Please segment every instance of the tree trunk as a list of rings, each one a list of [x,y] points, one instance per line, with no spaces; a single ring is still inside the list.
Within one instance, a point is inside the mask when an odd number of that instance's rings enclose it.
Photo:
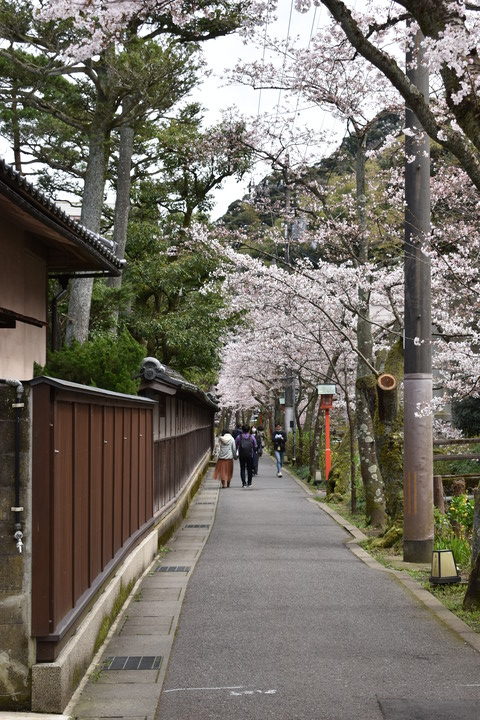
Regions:
[[[377,411],[374,421],[377,460],[379,464],[385,488],[386,508],[390,521],[395,521],[402,516],[403,508],[402,499],[403,477],[403,407],[399,407],[398,396],[398,386],[403,377],[403,350],[401,341],[397,341],[391,348],[386,358],[385,367],[386,373],[379,378],[376,389],[378,398]]]
[[[114,226],[113,239],[117,246],[116,254],[119,259],[124,259],[127,239],[128,222],[130,209],[131,171],[135,132],[131,124],[127,123],[120,127],[119,135],[120,139],[119,146],[118,171],[114,217]],[[109,285],[114,288],[120,288],[122,284],[122,276],[109,278]],[[113,328],[117,328],[118,324],[119,310],[115,309],[112,314]],[[128,111],[129,106],[128,99],[123,105],[124,112]]]
[[[316,483],[316,475],[318,467],[319,450],[319,446],[321,435],[321,411],[319,405],[321,404],[317,398],[316,404],[318,407],[311,440],[310,450],[309,473],[309,477],[312,482]]]
[[[463,610],[476,610],[480,609],[480,553],[476,559],[470,575],[467,588],[463,602]]]
[[[357,508],[356,477],[355,450],[355,416],[352,410],[351,404],[347,390],[345,393],[347,415],[349,431],[349,443],[350,465],[350,484],[351,500],[350,505],[352,514],[356,512]]]
[[[434,496],[434,505],[441,513],[445,514],[445,508],[444,489],[443,485],[442,476],[433,476],[434,488],[433,487]]]
[[[22,174],[21,145],[21,138],[18,111],[18,107],[16,93],[16,89],[14,87],[12,101],[12,137],[14,160],[15,169]]]
[[[373,343],[370,319],[369,296],[368,289],[358,286],[357,347],[359,353],[357,363],[356,398],[356,414],[357,434],[362,482],[364,486],[367,520],[375,527],[383,528],[386,523],[385,501],[383,481],[377,460],[373,421],[376,403],[375,377],[372,373],[373,359]],[[357,134],[358,145],[356,156],[356,191],[358,234],[358,266],[363,266],[368,262],[369,248],[365,209],[366,199],[365,168],[365,157],[366,135]]]
[[[480,488],[473,489],[474,503],[474,515],[473,519],[472,542],[472,568],[474,564],[478,555],[480,555]]]
[[[233,430],[233,428],[231,428],[232,416],[232,411],[233,410],[229,409],[225,411],[224,422],[224,428]]]
[[[295,458],[295,463],[299,468],[302,464],[303,454],[304,438],[304,434],[302,426],[300,420],[300,416],[298,410],[298,402],[296,402],[294,396],[294,414],[295,418],[294,433],[294,441],[296,446],[293,454]]]
[[[305,420],[303,428],[304,432],[311,432],[315,416],[315,411],[318,397],[318,393],[316,389],[309,395],[309,400],[305,414]]]
[[[373,409],[376,403],[376,378],[371,375],[358,378],[356,385],[356,416],[357,432],[360,460],[360,467],[365,495],[365,509],[367,521],[375,527],[383,529],[386,524],[386,513],[383,481],[377,461],[375,437],[372,417],[374,413]]]
[[[310,395],[305,414],[305,421],[303,427],[301,440],[299,437],[299,455],[302,459],[302,464],[308,463],[310,465],[311,448],[313,441],[313,426],[318,395],[316,388]]]
[[[480,609],[480,489],[478,488],[473,491],[474,499],[474,511],[472,541],[472,567],[466,592],[463,602],[463,609],[468,610]]]
[[[81,217],[81,222],[87,229],[99,234],[102,213],[109,146],[111,119],[111,109],[107,102],[97,98],[97,105],[94,118],[90,127],[89,152],[84,182]],[[74,339],[81,343],[85,342],[88,338],[93,278],[75,279],[71,283],[66,334],[66,344],[70,345]]]

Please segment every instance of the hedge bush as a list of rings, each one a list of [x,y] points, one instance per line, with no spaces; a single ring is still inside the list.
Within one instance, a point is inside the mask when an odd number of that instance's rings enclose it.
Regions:
[[[45,375],[121,393],[136,394],[139,386],[139,370],[141,361],[145,355],[145,349],[125,330],[117,336],[104,332],[99,332],[93,335],[91,339],[82,344],[74,341],[72,345],[48,354],[46,366],[35,368],[35,375]]]

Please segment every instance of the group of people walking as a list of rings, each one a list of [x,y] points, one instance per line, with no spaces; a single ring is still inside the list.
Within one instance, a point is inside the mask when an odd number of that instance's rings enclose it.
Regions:
[[[223,488],[230,487],[233,474],[233,461],[238,458],[239,462],[242,488],[251,487],[253,478],[258,472],[259,459],[263,453],[265,443],[262,430],[252,426],[237,426],[232,433],[227,429],[223,429],[218,439],[217,453],[217,460],[214,472],[214,479],[219,480]],[[286,442],[286,435],[278,424],[272,434],[272,443],[277,465],[277,476],[282,478],[282,471]]]

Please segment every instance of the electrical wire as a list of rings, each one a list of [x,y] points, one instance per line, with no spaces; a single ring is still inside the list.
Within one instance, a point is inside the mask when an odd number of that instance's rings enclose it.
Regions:
[[[290,10],[289,17],[285,47],[282,68],[282,73],[280,83],[280,85],[283,80],[286,62],[286,58],[290,36],[291,24],[293,9],[294,0],[291,0]],[[278,96],[277,107],[277,111],[275,121],[277,120],[280,103],[281,96],[282,92],[281,87]]]
[[[266,46],[268,29],[269,21],[269,10],[267,10],[264,35],[263,43],[262,62],[262,66],[264,65],[266,53]],[[262,92],[262,88],[260,88],[259,92],[257,112],[257,122],[259,117],[261,104]]]
[[[311,42],[313,35],[315,23],[317,12],[318,7],[316,5],[315,8],[312,23],[308,42],[306,50],[308,51],[310,47]],[[301,94],[301,87],[297,94],[297,98],[296,107],[294,112],[294,116],[292,125],[292,129],[295,124],[295,120],[298,113],[298,108],[300,100]]]

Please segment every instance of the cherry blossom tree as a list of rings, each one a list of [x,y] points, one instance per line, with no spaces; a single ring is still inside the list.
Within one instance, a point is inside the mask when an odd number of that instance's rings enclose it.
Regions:
[[[220,383],[224,401],[234,407],[249,407],[260,404],[271,405],[271,392],[281,390],[279,380],[285,373],[285,367],[292,367],[310,387],[326,378],[339,377],[338,367],[345,363],[349,370],[342,389],[343,400],[352,402],[355,386],[354,359],[360,357],[356,334],[362,310],[361,291],[368,294],[373,311],[368,321],[372,331],[372,359],[376,373],[389,370],[402,380],[403,285],[402,253],[403,179],[400,142],[389,140],[388,146],[368,154],[367,163],[375,162],[375,172],[367,172],[368,195],[373,199],[366,207],[366,226],[368,230],[371,255],[366,263],[355,262],[358,245],[357,204],[354,194],[343,191],[338,187],[322,188],[323,202],[315,209],[321,220],[303,233],[301,245],[316,248],[314,262],[296,259],[286,264],[283,252],[262,253],[255,238],[236,236],[229,239],[238,250],[221,246],[219,229],[215,229],[215,240],[205,239],[206,245],[222,253],[236,269],[227,284],[244,321],[226,347]],[[448,164],[448,157],[441,153],[437,157],[432,185],[433,235],[426,239],[424,251],[432,260],[433,284],[434,355],[439,408],[454,398],[477,392],[479,373],[475,348],[478,344],[478,292],[479,236],[477,191],[464,171]],[[399,480],[392,482],[392,465],[387,464],[385,489],[389,513],[398,512]],[[389,434],[375,432],[377,453],[388,447]],[[281,227],[270,231],[279,248],[284,246],[284,234]],[[337,354],[337,365],[332,369],[328,362]],[[390,431],[402,434],[396,425]],[[244,251],[258,254],[255,259]],[[301,201],[309,205],[305,194]]]
[[[480,5],[464,0],[439,0],[433,3],[429,0],[371,0],[353,8],[353,3],[340,0],[314,0],[312,4],[325,6],[353,47],[386,77],[418,118],[425,132],[440,145],[455,156],[476,187],[480,190],[480,120],[477,113],[479,80],[478,46],[480,34]],[[404,68],[402,46],[411,41],[418,26],[424,35],[430,70],[434,79],[435,102],[430,103],[408,78]],[[297,0],[297,9],[305,12],[311,5],[313,0]],[[406,20],[415,21],[407,26]]]
[[[122,40],[125,28],[132,25],[143,26],[145,35],[151,38],[163,34],[176,35],[182,42],[197,42],[227,34],[241,27],[246,32],[264,20],[273,8],[272,0],[241,0],[237,2],[229,2],[225,0],[196,0],[189,2],[182,0],[44,0],[39,15],[43,20],[63,20],[73,23],[76,29],[81,35],[81,39],[71,42],[65,50],[66,55],[79,59],[91,57],[103,51],[107,45],[113,41]]]
[[[356,267],[368,266],[370,258],[371,235],[367,226],[367,190],[365,172],[366,152],[372,127],[379,123],[378,112],[380,107],[386,115],[398,97],[379,72],[362,59],[355,59],[353,50],[341,31],[335,24],[331,23],[303,49],[278,47],[278,53],[284,59],[280,66],[257,63],[237,67],[237,76],[255,87],[278,87],[289,92],[297,92],[319,107],[330,110],[335,117],[342,121],[350,133],[356,149],[355,170],[355,198],[348,222],[351,228],[343,230],[351,241],[349,251]],[[370,288],[359,282],[357,286],[358,296],[356,322],[356,335],[358,355],[356,412],[357,422],[357,437],[360,448],[361,470],[367,502],[367,512],[373,523],[381,527],[385,524],[385,501],[380,463],[377,455],[378,445],[375,441],[374,417],[378,400],[372,404],[378,372],[373,354],[372,328],[370,320]],[[348,217],[347,208],[328,208],[323,214],[333,218],[337,215]],[[325,188],[320,194],[325,205]],[[344,193],[342,200],[345,205],[346,199]],[[278,165],[278,154],[274,158]],[[311,195],[313,189],[307,188]],[[394,485],[399,485],[397,478]]]

